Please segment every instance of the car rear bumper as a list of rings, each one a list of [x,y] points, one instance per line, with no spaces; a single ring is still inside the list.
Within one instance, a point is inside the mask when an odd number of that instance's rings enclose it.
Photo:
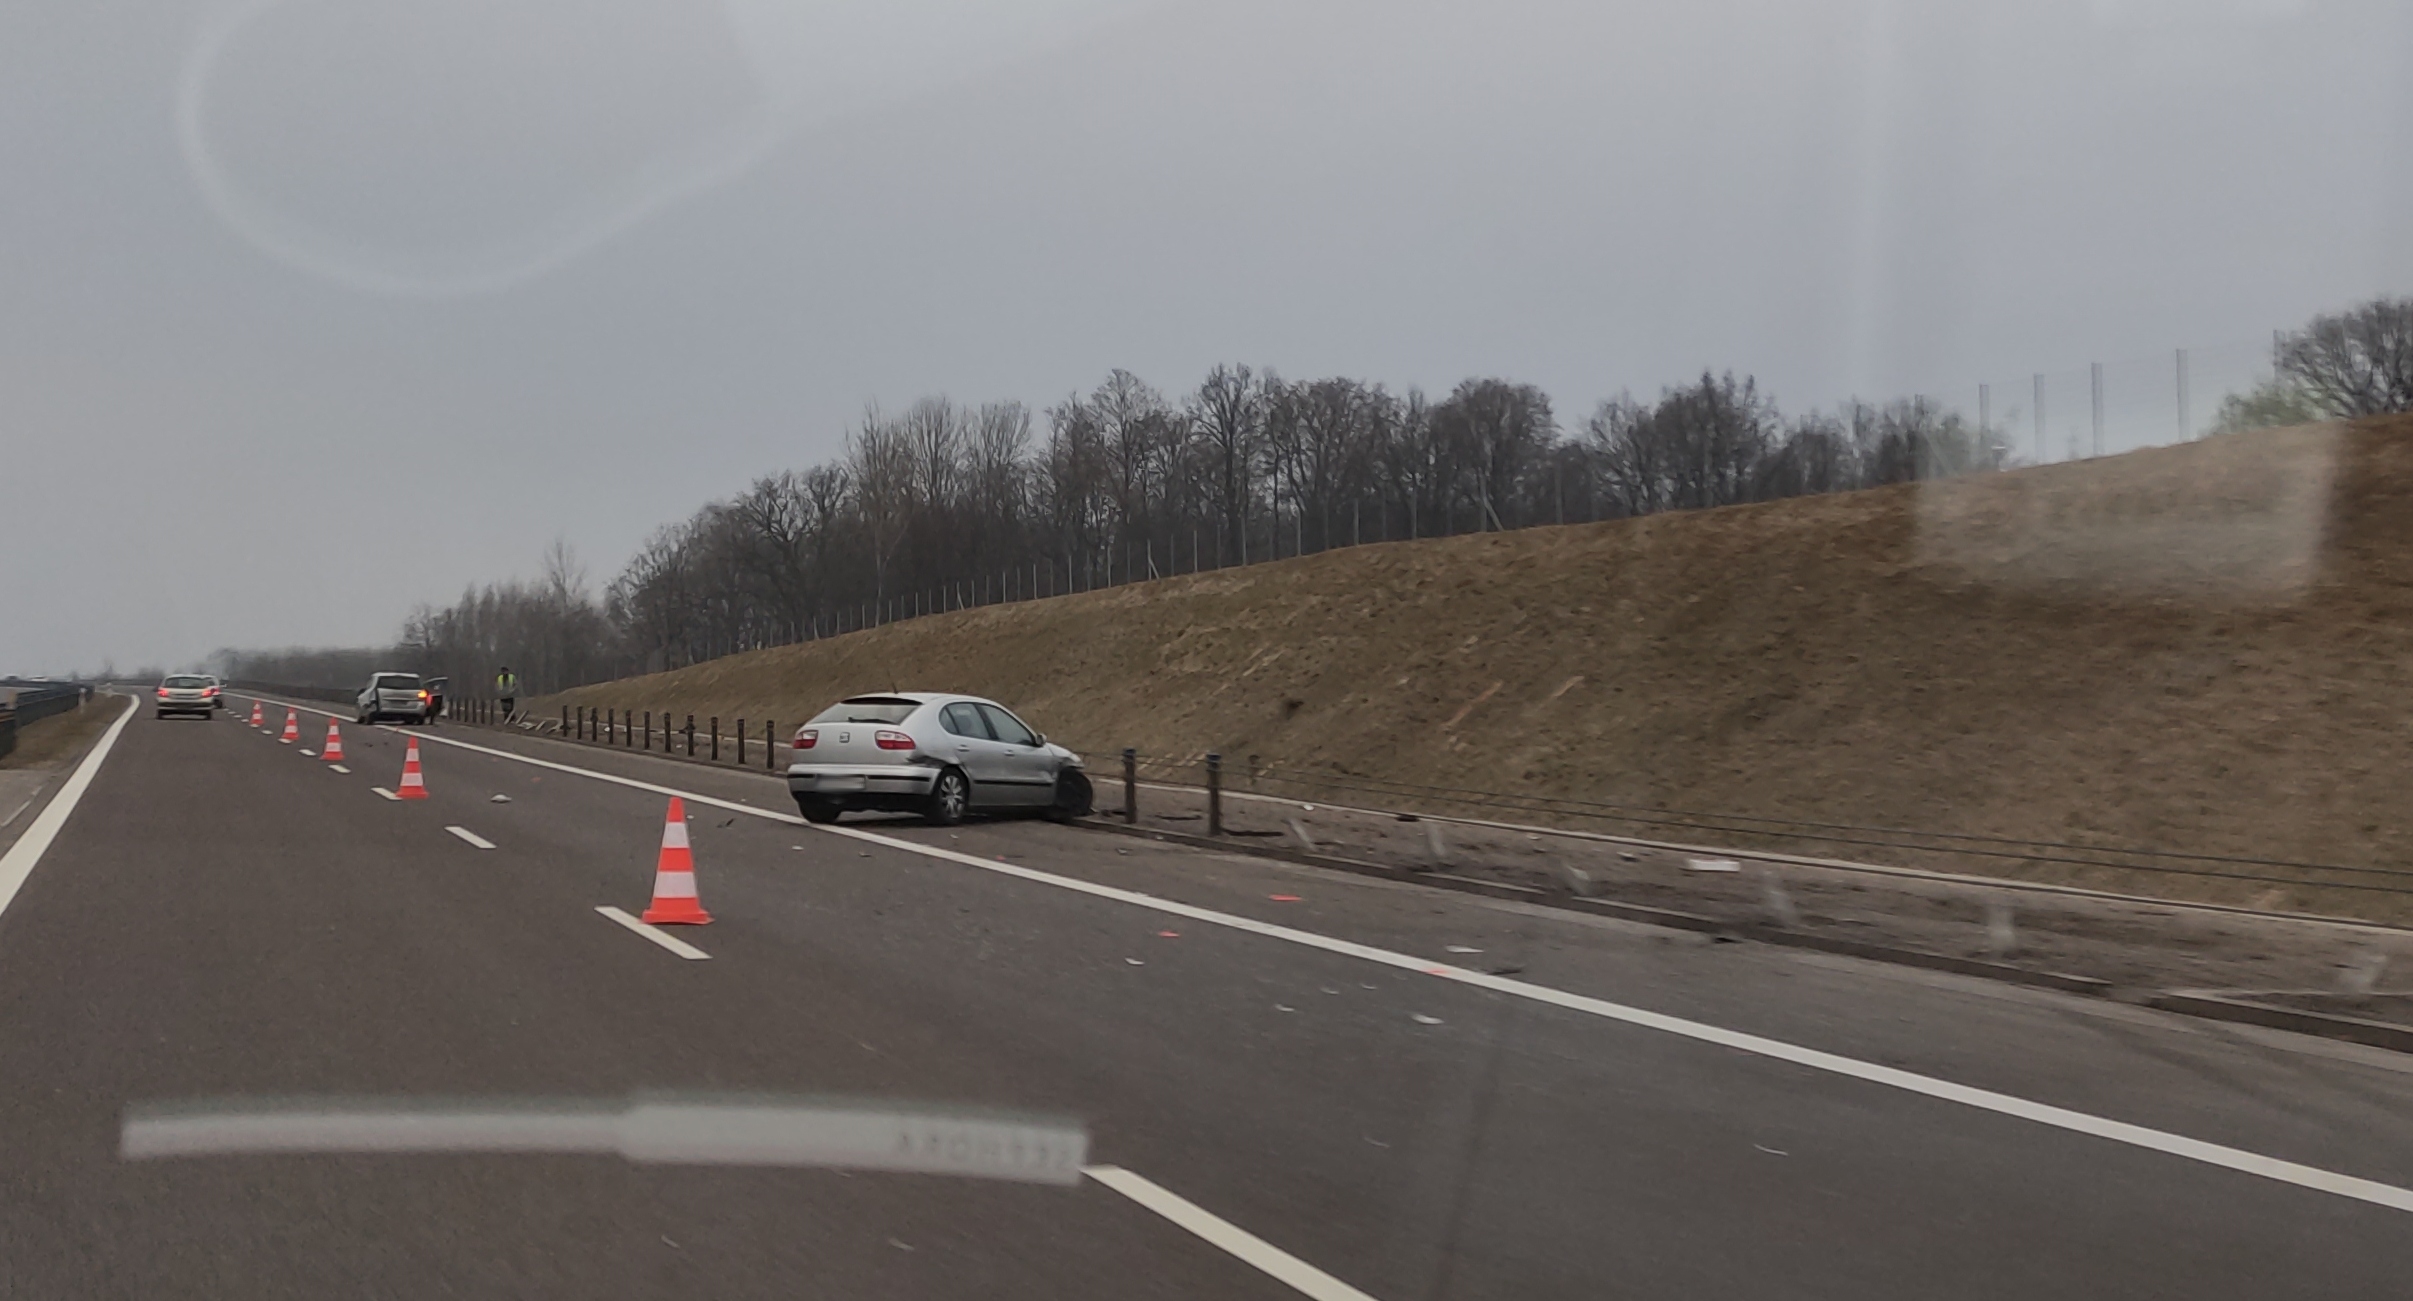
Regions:
[[[793,795],[833,800],[842,803],[874,803],[886,800],[911,800],[927,797],[940,769],[922,765],[845,766],[792,764],[788,769],[788,783]]]

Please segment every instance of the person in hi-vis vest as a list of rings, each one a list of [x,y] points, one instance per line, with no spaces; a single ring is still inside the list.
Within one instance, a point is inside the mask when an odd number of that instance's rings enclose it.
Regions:
[[[503,716],[507,719],[513,715],[517,692],[517,676],[506,666],[502,666],[495,679],[496,693],[501,705]]]

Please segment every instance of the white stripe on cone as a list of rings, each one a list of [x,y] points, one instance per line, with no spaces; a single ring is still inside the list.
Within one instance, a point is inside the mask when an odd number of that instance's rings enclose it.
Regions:
[[[697,898],[698,894],[693,872],[663,871],[657,874],[655,892],[656,898]]]

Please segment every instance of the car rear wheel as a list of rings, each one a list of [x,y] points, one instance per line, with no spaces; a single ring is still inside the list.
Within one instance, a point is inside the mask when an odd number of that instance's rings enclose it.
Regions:
[[[807,796],[799,795],[796,800],[801,814],[809,823],[824,825],[836,822],[841,812],[840,806],[832,801]]]
[[[1083,773],[1068,769],[1058,773],[1054,798],[1047,811],[1047,816],[1056,821],[1070,821],[1089,816],[1093,811],[1093,786]]]
[[[968,781],[960,770],[950,768],[940,772],[925,803],[924,817],[931,825],[952,826],[961,822],[970,808],[970,791]]]

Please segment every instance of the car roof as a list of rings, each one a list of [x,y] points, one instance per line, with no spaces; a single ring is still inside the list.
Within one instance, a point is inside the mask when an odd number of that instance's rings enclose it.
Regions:
[[[908,701],[921,705],[967,701],[979,703],[997,703],[986,698],[959,693],[899,691],[880,693],[865,693],[846,697],[835,703],[844,703],[878,701]]]

